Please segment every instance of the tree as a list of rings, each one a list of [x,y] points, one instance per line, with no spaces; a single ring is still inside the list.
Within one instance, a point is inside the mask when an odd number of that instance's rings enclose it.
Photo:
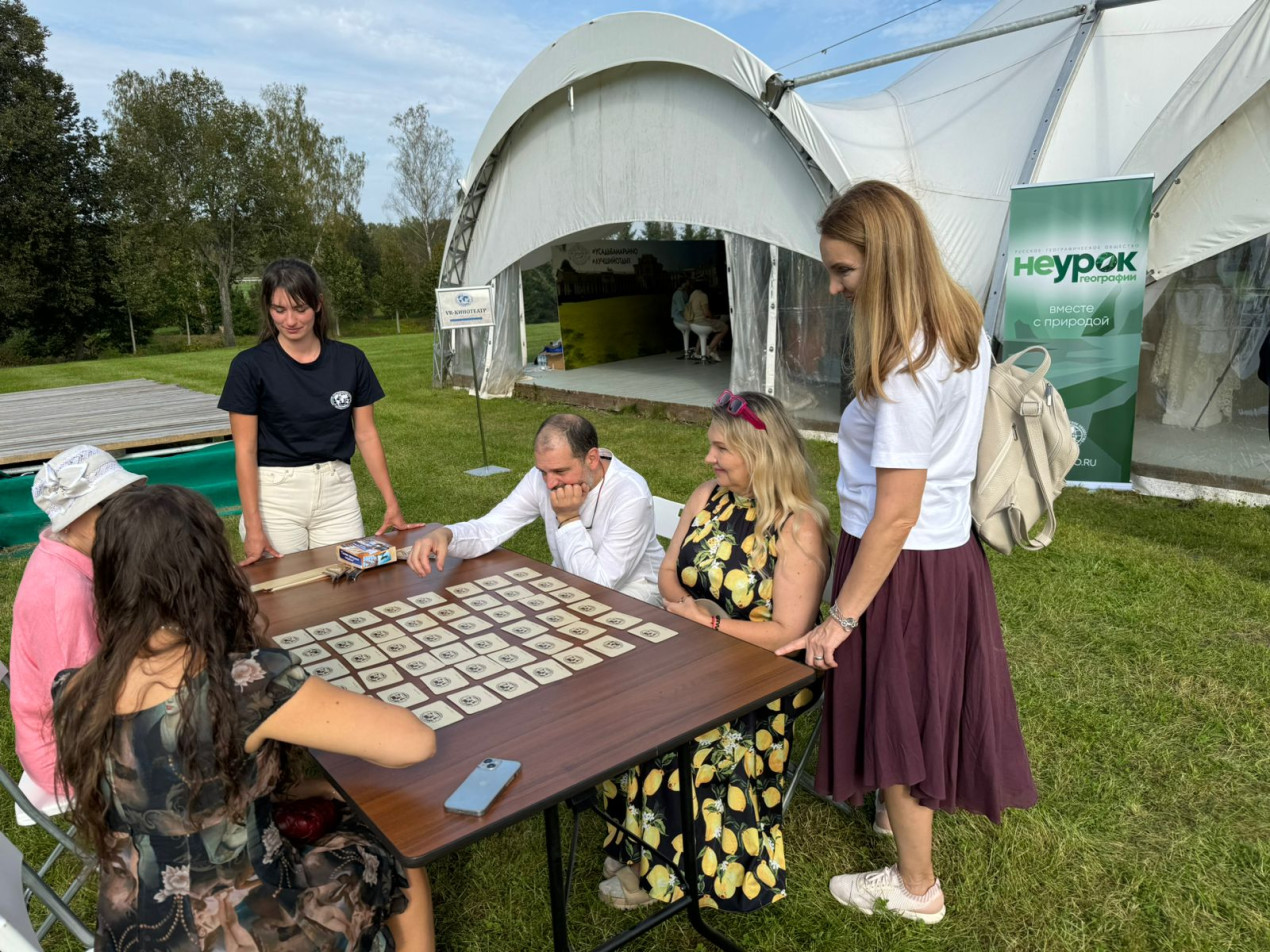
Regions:
[[[370,303],[360,262],[345,249],[331,241],[325,248],[322,259],[314,263],[321,273],[330,306],[328,313],[333,321],[332,332],[337,337],[340,333],[339,321],[341,316],[351,319],[365,318],[370,312]]]
[[[449,133],[432,123],[426,104],[421,103],[394,117],[392,124],[398,133],[389,137],[389,143],[398,151],[391,164],[395,174],[394,184],[388,200],[388,208],[398,215],[403,225],[415,236],[424,261],[430,264],[434,258],[439,241],[443,240],[448,220],[454,208],[460,167],[453,150],[453,141]]]
[[[230,101],[220,83],[196,70],[144,77],[134,71],[123,72],[114,82],[112,99],[106,112],[110,127],[106,140],[113,194],[118,197],[119,227],[140,228],[158,245],[191,251],[211,273],[217,291],[225,344],[235,345],[232,288],[257,255],[267,235],[278,233],[285,218],[285,193],[275,176],[261,115],[249,103]]]
[[[556,282],[550,263],[522,271],[522,279],[525,319],[526,323],[553,323],[559,320]]]
[[[100,147],[93,122],[79,117],[77,99],[60,75],[46,67],[45,42],[48,32],[17,0],[0,0],[0,340],[25,332],[30,356],[83,356],[91,336],[118,332],[118,316],[107,283],[109,263],[100,211],[102,197]]]
[[[400,318],[403,313],[408,317],[420,310],[421,303],[417,278],[409,267],[399,241],[394,240],[385,244],[380,253],[380,272],[371,280],[371,290],[373,298],[386,315],[392,315],[397,322],[398,332],[400,332]]]
[[[647,221],[644,225],[644,239],[649,240],[674,240],[678,237],[677,232],[677,226],[673,223],[669,222]]]
[[[308,115],[305,102],[306,88],[301,85],[270,84],[262,90],[262,117],[270,160],[274,164],[280,203],[284,211],[282,233],[276,243],[278,253],[297,256],[316,261],[322,256],[323,244],[338,226],[340,218],[356,218],[365,172],[365,154],[349,151],[342,137],[328,137],[317,120]]]

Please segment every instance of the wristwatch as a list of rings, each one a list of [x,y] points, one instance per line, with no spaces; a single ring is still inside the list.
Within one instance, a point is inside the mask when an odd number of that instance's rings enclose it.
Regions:
[[[848,633],[854,631],[858,626],[858,622],[857,618],[844,616],[839,610],[836,604],[831,602],[829,613],[830,617]]]

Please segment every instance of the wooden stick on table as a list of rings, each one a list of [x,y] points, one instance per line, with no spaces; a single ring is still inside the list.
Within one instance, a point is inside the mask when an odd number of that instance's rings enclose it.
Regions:
[[[330,564],[276,579],[256,583],[251,590],[256,593],[278,592],[312,582],[327,579],[334,582],[344,578],[355,580],[361,573],[352,574],[355,570],[348,563],[336,562]],[[408,545],[397,550],[396,561],[408,559],[413,547]]]

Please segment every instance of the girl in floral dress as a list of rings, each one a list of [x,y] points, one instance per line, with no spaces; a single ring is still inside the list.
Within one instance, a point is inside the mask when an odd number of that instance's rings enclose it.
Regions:
[[[707,460],[715,476],[697,488],[687,502],[659,575],[659,589],[669,611],[771,650],[808,631],[816,622],[829,563],[828,512],[815,496],[814,478],[802,440],[778,401],[761,394],[724,392],[712,412]],[[692,758],[694,805],[702,906],[749,912],[784,897],[786,873],[781,826],[786,762],[793,741],[793,719],[815,699],[809,687],[698,736]],[[603,806],[610,816],[626,818],[621,828],[608,826],[602,899],[620,908],[678,899],[684,894],[676,870],[644,845],[658,846],[679,862],[683,827],[674,752],[626,771],[600,787]]]
[[[207,500],[186,488],[150,486],[113,499],[100,518],[92,555],[100,653],[83,668],[60,673],[54,687],[59,786],[77,791],[70,819],[95,849],[100,861],[97,943],[98,950],[368,950],[382,931],[390,949],[433,950],[430,888],[423,870],[402,870],[388,849],[344,810],[335,831],[307,846],[286,841],[272,820],[271,796],[279,784],[284,743],[352,754],[386,767],[405,766],[427,759],[436,751],[433,731],[405,710],[310,679],[286,652],[267,647],[252,591],[233,562],[220,518]]]

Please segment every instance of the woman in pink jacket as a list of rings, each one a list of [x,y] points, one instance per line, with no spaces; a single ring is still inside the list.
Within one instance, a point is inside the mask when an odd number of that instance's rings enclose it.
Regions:
[[[96,654],[98,643],[93,605],[93,577],[91,555],[97,519],[106,500],[125,488],[144,482],[145,477],[125,471],[108,453],[92,445],[78,445],[59,454],[41,468],[31,488],[36,505],[50,517],[50,527],[43,531],[25,569],[14,602],[10,650],[11,702],[18,757],[24,772],[19,785],[36,806],[50,816],[64,812],[65,803],[53,794],[56,757],[51,721],[51,685],[60,670],[81,666]],[[19,810],[17,818],[20,825],[32,824]]]

